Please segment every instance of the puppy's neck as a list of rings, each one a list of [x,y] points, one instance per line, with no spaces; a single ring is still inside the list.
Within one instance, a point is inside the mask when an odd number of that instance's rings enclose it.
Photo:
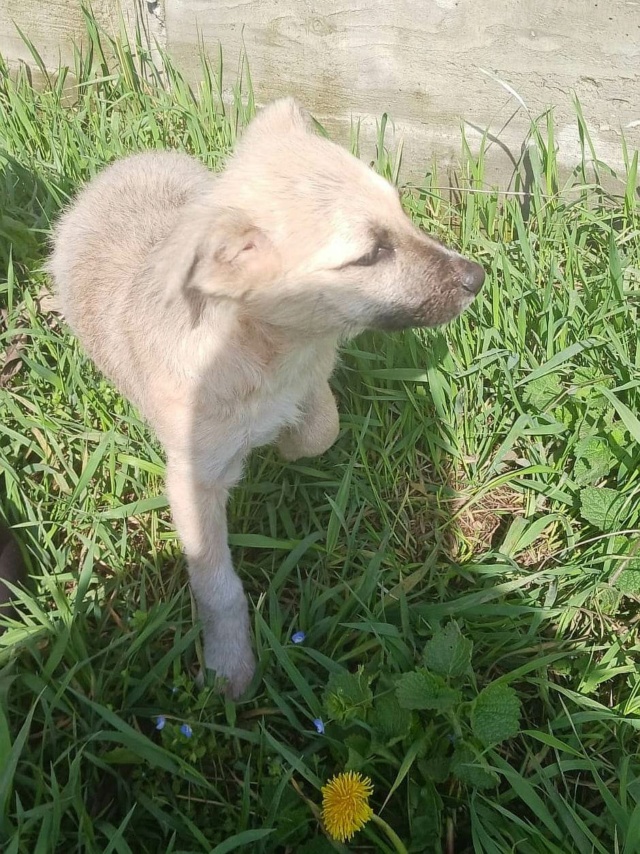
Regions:
[[[280,366],[294,358],[297,353],[308,349],[310,344],[309,339],[295,333],[288,329],[272,324],[250,315],[242,315],[238,318],[242,345],[255,361],[268,373],[276,373]]]

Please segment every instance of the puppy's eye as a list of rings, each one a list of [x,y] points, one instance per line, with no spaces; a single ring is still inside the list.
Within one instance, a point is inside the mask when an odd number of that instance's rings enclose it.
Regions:
[[[371,266],[377,263],[392,253],[394,249],[378,244],[373,247],[374,248],[351,264],[357,266]]]

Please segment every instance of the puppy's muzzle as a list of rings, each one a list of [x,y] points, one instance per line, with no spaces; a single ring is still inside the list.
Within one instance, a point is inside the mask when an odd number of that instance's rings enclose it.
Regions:
[[[430,275],[438,282],[438,287],[430,286],[425,289],[421,287],[413,289],[404,300],[399,300],[396,304],[377,311],[372,325],[377,328],[389,331],[406,329],[413,327],[436,326],[451,320],[467,307],[481,290],[485,280],[485,270],[478,264],[454,253],[441,256],[439,267],[433,273],[429,257],[425,266],[425,279]]]
[[[461,286],[475,296],[479,293],[484,283],[485,277],[484,269],[477,263],[461,258],[455,265],[459,280]]]

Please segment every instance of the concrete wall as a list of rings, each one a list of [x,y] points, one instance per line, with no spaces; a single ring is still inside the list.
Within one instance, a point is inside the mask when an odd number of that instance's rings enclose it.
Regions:
[[[404,136],[406,170],[416,176],[434,156],[454,163],[460,151],[460,123],[465,122],[469,138],[477,141],[487,128],[497,139],[490,152],[494,174],[508,175],[512,158],[518,158],[530,117],[554,106],[561,161],[570,166],[580,153],[571,93],[578,95],[600,159],[621,168],[620,134],[623,130],[631,148],[640,147],[640,0],[363,0],[121,0],[130,27],[138,12],[152,36],[158,38],[194,83],[198,77],[198,37],[202,37],[213,55],[223,46],[227,85],[235,82],[240,54],[246,50],[259,103],[289,92],[300,98],[333,132],[345,139],[351,117],[363,119],[365,140],[373,137],[376,119],[386,110],[395,122],[397,136]],[[11,59],[26,58],[26,51],[11,26],[12,19],[30,36],[51,66],[70,57],[70,40],[81,37],[82,23],[78,0],[0,0],[0,52]],[[93,0],[97,17],[107,28],[117,26],[117,0]],[[503,84],[517,92],[527,109]]]

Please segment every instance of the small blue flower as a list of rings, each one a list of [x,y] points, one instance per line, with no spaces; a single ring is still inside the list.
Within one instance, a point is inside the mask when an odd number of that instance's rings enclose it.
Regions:
[[[166,717],[161,715],[156,718],[156,728],[157,730],[161,730],[165,727],[166,721]]]
[[[291,639],[294,644],[300,644],[304,642],[306,635],[304,631],[298,631],[291,636]]]
[[[185,723],[180,726],[180,731],[185,737],[190,738],[191,738],[193,733],[191,727],[187,724]]]
[[[315,719],[314,719],[313,723],[318,734],[324,734],[325,730],[325,726],[323,721],[319,718]]]
[[[173,686],[171,690],[172,694],[174,694],[174,695],[178,692],[178,688],[177,686]]]

